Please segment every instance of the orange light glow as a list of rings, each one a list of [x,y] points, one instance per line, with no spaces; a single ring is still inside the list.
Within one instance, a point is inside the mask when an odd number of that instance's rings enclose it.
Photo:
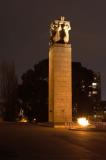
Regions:
[[[89,124],[88,120],[84,117],[80,118],[79,117],[77,121],[79,125],[84,126],[84,127],[89,125]]]
[[[19,121],[22,122],[28,122],[27,118],[23,118]]]

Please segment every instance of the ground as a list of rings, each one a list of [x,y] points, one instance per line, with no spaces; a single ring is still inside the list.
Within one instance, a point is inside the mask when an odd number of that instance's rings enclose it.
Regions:
[[[73,131],[66,129],[56,129],[47,127],[37,126],[38,125],[25,124],[19,123],[21,124],[11,123],[1,123],[0,126],[0,160],[52,160],[105,160],[106,158],[106,132],[104,131]]]

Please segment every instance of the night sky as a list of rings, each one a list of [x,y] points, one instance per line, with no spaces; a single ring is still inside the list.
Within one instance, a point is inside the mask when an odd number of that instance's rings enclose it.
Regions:
[[[0,0],[0,61],[5,60],[10,61],[14,60],[16,67],[16,71],[19,76],[24,72],[33,67],[33,65],[43,59],[48,57],[49,39],[49,26],[51,22],[55,19],[57,19],[61,16],[65,16],[71,23],[72,29],[70,35],[71,35],[71,39],[73,54],[73,61],[81,61],[82,65],[97,72],[101,72],[102,94],[102,99],[106,99],[106,1],[104,0],[45,0]]]

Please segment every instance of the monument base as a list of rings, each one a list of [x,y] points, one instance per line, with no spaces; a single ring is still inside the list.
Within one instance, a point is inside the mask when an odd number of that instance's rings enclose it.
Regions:
[[[70,128],[72,123],[73,122],[49,122],[49,126],[55,128]]]
[[[72,60],[71,53],[71,45],[69,44],[55,44],[50,48],[49,53],[49,123],[52,123],[54,127],[61,126],[67,126],[68,122],[72,122],[72,68],[71,64]]]

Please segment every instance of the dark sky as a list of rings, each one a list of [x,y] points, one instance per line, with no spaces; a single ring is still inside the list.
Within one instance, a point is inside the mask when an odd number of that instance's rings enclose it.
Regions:
[[[67,20],[70,20],[72,28],[71,35],[71,40],[73,52],[73,61],[81,61],[82,65],[97,72],[101,72],[102,94],[102,99],[106,99],[106,1],[104,0],[0,0],[0,62],[4,59],[11,60],[15,61],[17,74],[20,75],[28,69],[30,69],[36,63],[43,59],[48,57],[49,29],[50,24],[54,19],[58,19],[61,15],[67,17]]]

